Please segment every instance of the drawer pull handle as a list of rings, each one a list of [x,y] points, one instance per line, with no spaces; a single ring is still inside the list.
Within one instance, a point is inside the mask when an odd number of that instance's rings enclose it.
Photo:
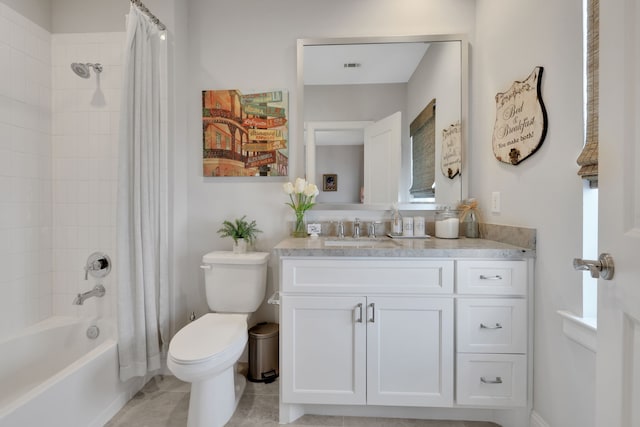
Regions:
[[[360,303],[354,308],[354,316],[356,316],[356,310],[357,312],[357,317],[355,318],[355,322],[358,323],[362,323],[363,321],[363,316],[362,309],[363,305],[364,304]]]
[[[481,329],[490,329],[492,330],[501,329],[503,328],[501,324],[497,323],[496,322],[495,326],[488,326],[483,323],[481,323],[480,326]]]
[[[371,316],[369,320],[370,323],[375,323],[375,305],[374,303],[370,303],[369,306],[371,309]]]
[[[502,382],[503,382],[501,377],[495,377],[495,379],[493,380],[489,380],[484,377],[481,377],[480,379],[482,383],[487,384],[502,384]]]
[[[502,276],[498,275],[491,276],[481,275],[479,276],[481,280],[502,280]]]

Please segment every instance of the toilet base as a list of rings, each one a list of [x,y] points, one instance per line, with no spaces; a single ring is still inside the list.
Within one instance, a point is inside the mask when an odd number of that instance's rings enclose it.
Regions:
[[[191,387],[187,427],[223,427],[229,420],[232,416],[244,391],[246,384],[246,379],[241,375],[235,372],[235,365],[232,366],[214,377],[210,379],[198,382],[192,382]]]

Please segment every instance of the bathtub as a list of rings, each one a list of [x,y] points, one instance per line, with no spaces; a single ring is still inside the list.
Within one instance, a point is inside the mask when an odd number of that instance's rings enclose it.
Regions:
[[[115,324],[101,319],[92,320],[64,317],[52,317],[29,328],[19,335],[0,343],[0,427],[34,427],[38,426],[57,427],[77,427],[102,426],[126,403],[134,391],[119,381],[117,347],[115,336]],[[94,324],[101,332],[96,339],[87,338],[87,329]]]

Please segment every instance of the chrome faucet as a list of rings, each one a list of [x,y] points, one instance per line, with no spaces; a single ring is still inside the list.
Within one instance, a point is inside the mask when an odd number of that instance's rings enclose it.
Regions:
[[[353,226],[353,238],[359,238],[360,236],[360,220],[359,218],[355,218]]]
[[[368,236],[371,238],[376,238],[375,227],[375,221],[374,223],[373,221],[369,223],[368,228]]]
[[[345,238],[344,237],[344,225],[343,221],[339,221],[337,225],[337,230],[336,234],[339,239]]]
[[[82,305],[85,300],[91,297],[102,297],[105,295],[106,291],[103,285],[97,283],[92,290],[82,293],[78,293],[76,297],[73,302],[74,305]]]

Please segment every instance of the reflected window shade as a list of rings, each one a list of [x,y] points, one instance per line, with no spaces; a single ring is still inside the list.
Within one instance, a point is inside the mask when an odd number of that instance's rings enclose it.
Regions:
[[[412,185],[409,191],[412,196],[416,198],[421,198],[434,197],[435,193],[434,185],[435,179],[435,99],[433,99],[410,125],[410,133],[412,144]]]
[[[598,130],[599,84],[599,0],[589,0],[588,8],[587,29],[587,88],[586,92],[587,100],[587,112],[586,135],[585,145],[577,161],[580,168],[577,174],[584,179],[588,180],[591,188],[597,188],[598,184],[598,146],[599,134]]]

